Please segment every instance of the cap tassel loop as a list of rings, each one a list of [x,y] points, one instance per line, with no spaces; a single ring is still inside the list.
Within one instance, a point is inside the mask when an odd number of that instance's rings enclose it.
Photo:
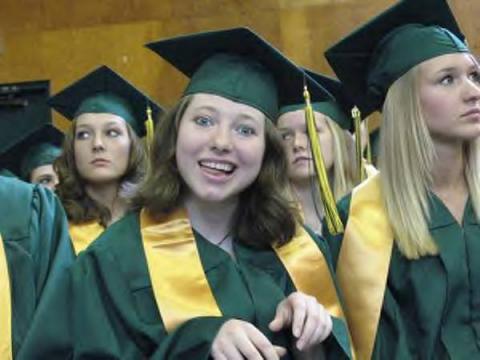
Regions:
[[[314,115],[310,100],[310,95],[306,86],[305,85],[303,94],[305,101],[305,115],[307,126],[307,130],[311,146],[315,167],[318,178],[318,182],[320,186],[320,193],[322,201],[324,205],[325,217],[328,229],[333,236],[343,232],[344,228],[337,210],[334,197],[329,184],[327,173],[316,128]]]
[[[361,183],[365,178],[365,172],[363,164],[362,148],[361,133],[361,113],[359,109],[355,106],[351,111],[351,115],[354,120],[355,135],[356,155],[357,174],[357,178]]]
[[[367,163],[371,165],[373,164],[372,161],[372,150],[371,145],[370,136],[367,137],[366,151]],[[364,120],[366,128],[369,129],[368,122],[368,118]]]
[[[145,121],[146,135],[146,141],[147,149],[151,149],[150,148],[153,142],[154,134],[154,124],[152,116],[152,110],[149,104],[148,104],[146,109],[147,115],[147,120]]]

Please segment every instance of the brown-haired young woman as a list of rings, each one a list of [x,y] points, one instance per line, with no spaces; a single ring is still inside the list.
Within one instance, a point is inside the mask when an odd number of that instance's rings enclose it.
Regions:
[[[84,249],[103,232],[105,228],[122,217],[129,207],[129,200],[145,174],[146,168],[146,158],[145,147],[141,139],[145,132],[144,122],[147,118],[147,105],[152,107],[156,115],[159,108],[131,85],[106,66],[102,66],[74,83],[50,99],[50,105],[72,121],[72,125],[65,135],[62,154],[54,163],[60,181],[56,190],[66,211],[70,225],[70,232],[75,250],[77,254]]]

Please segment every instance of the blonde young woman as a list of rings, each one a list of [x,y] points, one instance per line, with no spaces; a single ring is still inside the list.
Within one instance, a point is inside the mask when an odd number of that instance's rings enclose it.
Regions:
[[[480,311],[480,174],[479,170],[480,108],[479,67],[466,45],[456,22],[446,2],[442,0],[401,1],[326,51],[326,56],[338,76],[351,91],[359,107],[367,114],[375,110],[382,110],[379,174],[356,187],[350,196],[339,204],[346,228],[343,236],[328,237],[337,265],[337,273],[345,301],[347,317],[358,359],[471,359],[480,357],[479,327]]]
[[[308,234],[298,223],[290,202],[282,196],[287,183],[285,159],[280,139],[271,120],[277,115],[279,90],[284,88],[283,75],[303,80],[298,68],[249,29],[237,28],[182,36],[149,44],[151,48],[191,78],[182,99],[159,123],[151,150],[151,170],[136,199],[139,208],[108,228],[99,239],[80,256],[63,283],[59,284],[46,302],[30,333],[23,356],[96,357],[115,359],[263,359],[318,358],[323,355],[336,359],[349,358],[348,337],[342,321],[331,316],[314,295],[340,306],[327,261]],[[272,257],[267,269],[254,261]],[[55,318],[53,326],[45,326],[43,319]],[[309,269],[305,268],[304,263],[304,255],[309,259]],[[305,293],[303,289],[316,289],[316,293]],[[276,279],[268,270],[279,273]]]
[[[342,86],[339,81],[320,75],[309,72],[309,75],[332,94],[337,100],[315,99],[315,93],[312,97],[312,105],[314,112],[317,133],[319,138],[324,165],[328,175],[328,185],[333,193],[334,200],[338,201],[352,189],[355,184],[355,167],[351,160],[348,135],[343,128],[350,129],[352,125],[352,121],[344,108],[346,104],[339,102],[345,98],[341,96]],[[304,103],[281,107],[277,123],[277,127],[282,137],[288,161],[288,175],[293,195],[300,205],[306,224],[318,234],[322,233],[322,220],[324,216],[324,208],[317,179],[305,118]]]
[[[73,122],[66,134],[62,154],[56,161],[55,168],[59,177],[57,193],[66,211],[70,225],[70,233],[76,254],[84,249],[103,232],[105,228],[121,218],[129,208],[128,199],[132,197],[138,184],[144,176],[146,168],[145,146],[141,139],[146,133],[147,107],[151,107],[154,118],[161,109],[132,85],[106,66],[101,66],[58,93],[49,100],[49,105]]]

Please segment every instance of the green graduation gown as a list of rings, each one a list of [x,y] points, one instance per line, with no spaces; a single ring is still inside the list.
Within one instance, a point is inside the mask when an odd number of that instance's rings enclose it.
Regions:
[[[463,225],[459,224],[439,198],[430,193],[429,203],[431,218],[428,225],[431,233],[439,249],[439,255],[422,257],[418,260],[410,260],[405,258],[394,244],[392,251],[383,303],[376,335],[372,358],[377,359],[475,359],[480,358],[480,225],[475,216],[472,204],[468,201],[464,210]],[[335,262],[338,258],[342,242],[342,236],[326,236]],[[350,194],[339,203],[339,207],[343,223],[347,224],[351,198]]]
[[[14,178],[0,177],[0,233],[3,240],[10,281],[12,314],[12,331],[13,355],[17,353],[26,335],[40,299],[47,290],[54,285],[57,277],[74,260],[73,251],[68,234],[68,228],[65,214],[58,200],[51,191],[40,186],[34,186],[23,182]]]
[[[292,342],[289,330],[273,334],[268,328],[268,324],[274,317],[277,304],[284,298],[283,291],[274,283],[269,275],[238,258],[236,263],[223,250],[213,245],[196,233],[195,237],[203,268],[223,317],[200,317],[189,320],[167,334],[155,300],[142,243],[138,213],[130,213],[107,229],[90,247],[79,255],[75,264],[62,278],[61,282],[46,296],[35,322],[19,358],[26,359],[37,357],[52,359],[79,358],[137,359],[141,358],[164,359],[208,359],[212,342],[223,323],[232,318],[242,319],[253,324],[267,336],[273,344],[288,347]]]

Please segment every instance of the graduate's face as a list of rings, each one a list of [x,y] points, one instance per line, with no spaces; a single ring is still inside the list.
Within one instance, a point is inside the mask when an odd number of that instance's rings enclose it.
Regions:
[[[51,190],[55,190],[55,188],[58,183],[58,177],[51,164],[48,164],[37,167],[33,169],[30,175],[30,182],[34,184],[39,184],[51,189]]]
[[[419,65],[419,91],[421,108],[428,128],[434,141],[451,142],[461,142],[470,140],[480,136],[480,94],[478,65],[470,54],[450,54],[434,58]]]
[[[298,110],[283,114],[279,117],[277,125],[283,140],[284,147],[287,154],[289,179],[294,184],[310,183],[310,178],[315,174],[314,165],[306,124],[304,110]],[[334,158],[333,139],[333,135],[331,130],[327,123],[327,116],[317,112],[314,112],[317,131],[325,166],[328,172],[333,166]]]
[[[261,169],[265,148],[265,116],[257,109],[219,96],[208,94],[196,94],[183,115],[180,121],[176,146],[176,162],[181,176],[189,189],[188,196],[203,202],[213,202],[236,201],[239,194],[255,181]]]
[[[86,113],[81,115],[76,119],[74,145],[74,153],[76,166],[77,170],[82,178],[91,184],[118,183],[127,170],[131,145],[131,141],[125,121],[119,116],[107,113]]]

